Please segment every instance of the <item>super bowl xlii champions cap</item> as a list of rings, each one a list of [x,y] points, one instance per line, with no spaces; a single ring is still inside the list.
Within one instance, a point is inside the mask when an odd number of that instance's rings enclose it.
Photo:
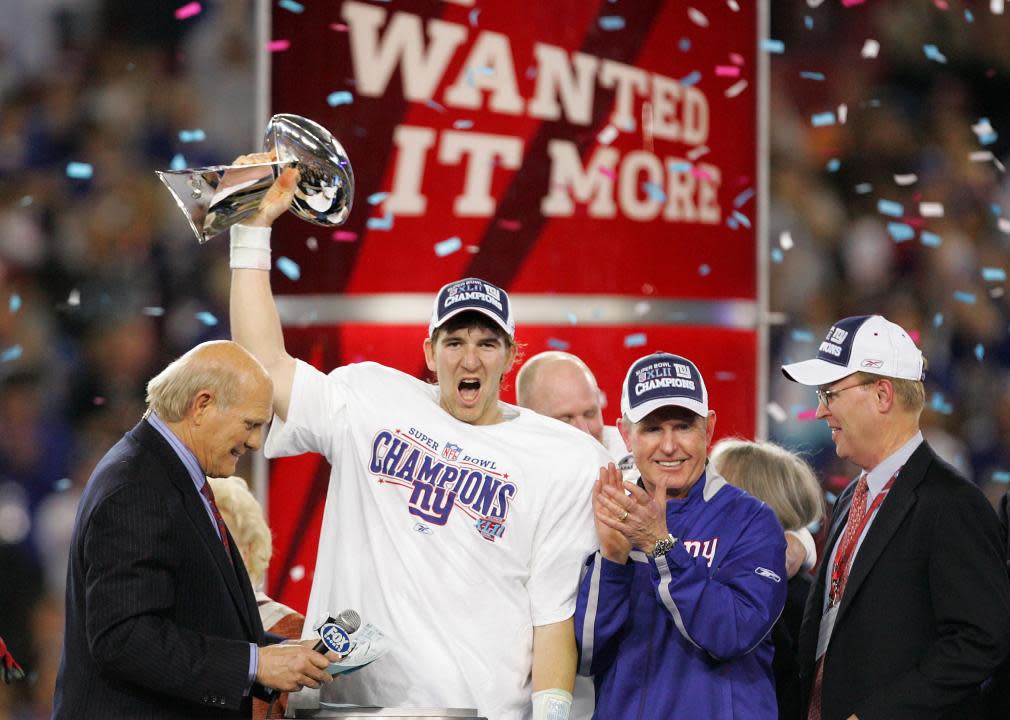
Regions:
[[[789,379],[805,385],[818,386],[830,384],[856,372],[867,372],[888,377],[921,381],[924,376],[923,355],[904,329],[879,315],[847,317],[836,322],[829,330],[815,358],[782,366],[782,372]]]
[[[491,319],[507,333],[510,338],[514,339],[515,325],[509,298],[505,290],[478,278],[467,278],[444,285],[436,296],[429,327],[429,336],[439,327],[451,318],[465,311],[474,311],[479,312]]]
[[[621,409],[623,414],[632,422],[638,422],[656,409],[667,406],[677,406],[686,408],[703,417],[708,416],[708,396],[706,387],[700,372],[693,362],[683,357],[663,352],[657,352],[638,359],[629,369],[622,387]]]

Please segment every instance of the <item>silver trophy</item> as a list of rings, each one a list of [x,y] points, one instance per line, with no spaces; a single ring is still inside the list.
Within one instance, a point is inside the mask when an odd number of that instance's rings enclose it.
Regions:
[[[276,153],[276,161],[248,165],[218,166],[179,170],[157,171],[159,177],[172,193],[200,243],[204,242],[255,214],[262,198],[284,168],[294,166],[301,172],[290,211],[297,216],[314,224],[332,227],[344,223],[351,209],[354,191],[353,172],[344,149],[328,130],[306,118],[291,114],[276,114],[269,120],[264,139],[264,151]]]

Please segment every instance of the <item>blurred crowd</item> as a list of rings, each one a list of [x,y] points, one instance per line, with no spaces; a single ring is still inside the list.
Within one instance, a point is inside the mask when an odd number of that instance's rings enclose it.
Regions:
[[[0,718],[47,718],[60,645],[66,552],[79,493],[98,458],[143,414],[145,382],[156,370],[199,341],[227,335],[227,259],[223,253],[203,253],[153,170],[218,163],[249,150],[255,141],[253,2],[202,2],[202,12],[182,22],[174,14],[185,3],[160,0],[5,0],[0,33],[0,632],[33,681],[0,689]],[[1010,124],[1010,12],[997,14],[1003,3],[886,0],[864,4],[809,0],[803,3],[772,3],[771,34],[783,47],[771,55],[770,187],[771,310],[782,320],[771,331],[769,433],[772,439],[812,457],[830,500],[854,473],[835,460],[829,434],[812,416],[815,398],[801,386],[782,381],[780,363],[811,355],[834,318],[878,311],[913,332],[929,361],[926,435],[935,448],[996,499],[1010,478],[1010,314],[1005,293],[1010,241],[1010,187],[1005,170]]]

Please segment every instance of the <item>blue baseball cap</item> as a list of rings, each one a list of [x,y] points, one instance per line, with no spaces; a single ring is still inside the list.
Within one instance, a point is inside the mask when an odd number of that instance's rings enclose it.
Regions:
[[[492,320],[507,333],[510,339],[514,339],[515,331],[515,324],[508,295],[505,290],[478,278],[466,278],[445,285],[441,288],[436,297],[429,327],[429,337],[439,327],[451,318],[465,311],[476,311],[486,316]]]
[[[706,387],[700,372],[693,362],[681,356],[663,352],[657,352],[641,358],[630,366],[622,387],[621,411],[632,422],[638,422],[657,409],[667,406],[683,407],[703,417],[708,417],[708,396]]]

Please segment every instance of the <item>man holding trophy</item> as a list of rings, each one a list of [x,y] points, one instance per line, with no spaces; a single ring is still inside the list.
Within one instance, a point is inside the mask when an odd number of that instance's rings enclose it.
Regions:
[[[470,707],[492,720],[567,719],[576,667],[573,615],[581,562],[596,546],[589,491],[608,455],[592,438],[566,425],[499,401],[500,382],[516,360],[515,325],[507,292],[478,278],[450,282],[438,293],[423,348],[427,364],[438,380],[434,385],[376,363],[353,363],[326,374],[288,355],[269,280],[271,224],[305,194],[298,182],[302,164],[285,168],[251,213],[231,227],[231,323],[233,338],[266,366],[273,381],[275,420],[265,447],[268,457],[318,452],[332,465],[313,586],[306,616],[310,622],[346,607],[355,608],[389,636],[393,649],[375,662],[329,685],[321,700],[391,707]],[[272,162],[273,153],[240,157],[240,165]]]

